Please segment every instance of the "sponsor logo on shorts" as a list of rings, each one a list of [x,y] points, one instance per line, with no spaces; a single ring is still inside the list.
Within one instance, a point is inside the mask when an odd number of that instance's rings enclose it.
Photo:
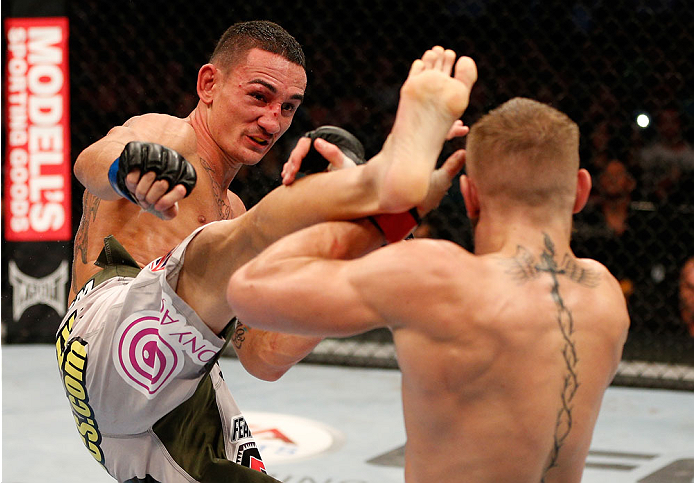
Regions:
[[[76,303],[85,297],[93,290],[94,286],[94,280],[90,279],[79,291],[76,295],[75,298],[68,308],[68,311],[72,310]]]
[[[69,340],[76,316],[76,312],[73,312],[60,329],[57,336],[56,349],[57,358],[64,388],[72,409],[75,422],[84,444],[96,461],[105,466],[105,458],[101,448],[102,436],[99,430],[93,410],[89,403],[89,399],[86,388],[87,350],[87,343],[79,338]]]
[[[239,445],[237,452],[236,459],[236,463],[260,472],[267,474],[265,467],[255,443],[253,441]]]
[[[148,264],[147,268],[154,272],[160,271],[165,269],[166,265],[172,254],[173,250],[172,250],[163,257],[161,257],[153,261]]]
[[[233,419],[232,424],[232,433],[231,442],[234,443],[242,439],[252,437],[252,435],[248,425],[244,417],[242,416],[238,416]]]
[[[151,311],[141,311],[126,318],[121,324],[116,333],[113,355],[115,365],[119,373],[127,383],[150,399],[154,397],[180,373],[184,366],[185,355],[196,364],[201,366],[213,359],[219,349],[204,338],[196,328],[188,324],[186,318],[176,311],[169,296],[164,293],[159,312]]]

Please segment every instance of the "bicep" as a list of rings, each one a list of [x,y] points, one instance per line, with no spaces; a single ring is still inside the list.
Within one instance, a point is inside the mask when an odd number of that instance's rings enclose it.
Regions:
[[[401,309],[416,299],[416,287],[406,280],[421,278],[418,272],[424,264],[403,263],[403,246],[395,244],[372,252],[365,256],[349,260],[338,260],[298,255],[277,259],[271,249],[233,275],[228,299],[239,318],[248,324],[267,330],[285,331],[299,334],[342,337],[350,336],[376,328],[407,323],[408,318],[417,315],[413,307],[409,311]]]

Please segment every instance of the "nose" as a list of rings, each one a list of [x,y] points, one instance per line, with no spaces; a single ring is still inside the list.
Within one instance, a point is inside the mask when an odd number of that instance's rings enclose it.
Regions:
[[[275,104],[268,105],[258,120],[259,125],[269,134],[276,134],[280,132],[281,128],[280,120],[281,118],[281,105],[277,103]]]

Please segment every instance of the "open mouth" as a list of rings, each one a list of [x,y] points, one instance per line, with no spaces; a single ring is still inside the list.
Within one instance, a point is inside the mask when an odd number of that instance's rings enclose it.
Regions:
[[[260,145],[265,146],[269,144],[269,142],[268,140],[261,137],[253,136],[249,136],[249,138],[255,142]]]

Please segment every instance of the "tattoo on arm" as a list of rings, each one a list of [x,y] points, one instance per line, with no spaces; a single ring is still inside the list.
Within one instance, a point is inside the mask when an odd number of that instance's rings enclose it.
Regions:
[[[573,407],[572,403],[580,384],[577,371],[578,359],[574,335],[574,322],[572,310],[566,306],[562,297],[560,280],[565,277],[574,282],[586,287],[593,288],[598,285],[598,276],[596,272],[580,267],[575,258],[566,253],[560,266],[557,262],[554,243],[548,235],[544,233],[544,247],[538,261],[529,250],[521,246],[517,247],[516,255],[510,260],[504,260],[504,264],[508,266],[507,273],[522,283],[538,277],[543,274],[547,274],[552,278],[551,293],[556,309],[555,318],[564,343],[561,352],[564,363],[565,371],[560,399],[560,408],[557,414],[555,429],[549,463],[543,472],[542,483],[549,469],[556,467],[560,451],[572,428],[573,420]]]
[[[237,349],[241,349],[243,344],[245,340],[245,335],[250,329],[242,323],[237,319],[232,337],[232,341]]]
[[[100,199],[89,192],[85,190],[83,198],[83,212],[79,227],[74,242],[74,254],[75,254],[72,271],[72,289],[76,290],[75,264],[78,262],[78,255],[80,263],[86,264],[88,260],[88,233],[91,222],[96,219],[98,208],[100,203]]]

